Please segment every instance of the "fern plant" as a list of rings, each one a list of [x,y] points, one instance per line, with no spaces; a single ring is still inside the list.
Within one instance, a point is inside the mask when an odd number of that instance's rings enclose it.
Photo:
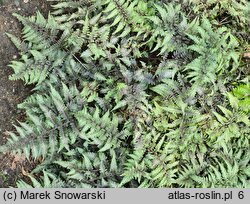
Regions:
[[[20,59],[12,62],[10,66],[14,72],[10,79],[15,80],[20,79],[34,87],[31,96],[18,106],[26,112],[26,119],[15,126],[16,130],[10,133],[9,141],[0,148],[1,152],[23,153],[27,158],[39,161],[38,165],[29,175],[30,182],[18,181],[17,187],[197,187],[249,187],[250,170],[249,165],[249,82],[247,74],[248,62],[242,58],[244,47],[250,44],[244,36],[247,32],[248,3],[244,1],[196,1],[190,0],[170,1],[140,0],[130,1],[120,0],[92,1],[50,0],[54,3],[53,10],[46,19],[39,11],[35,16],[25,17],[14,14],[23,23],[23,38],[19,39],[12,35],[7,34],[20,51]],[[230,23],[225,23],[226,19],[230,19]]]

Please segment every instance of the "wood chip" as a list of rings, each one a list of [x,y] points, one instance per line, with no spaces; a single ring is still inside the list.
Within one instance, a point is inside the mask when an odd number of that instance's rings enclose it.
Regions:
[[[245,58],[249,58],[250,60],[250,52],[246,53],[244,53],[243,56]]]

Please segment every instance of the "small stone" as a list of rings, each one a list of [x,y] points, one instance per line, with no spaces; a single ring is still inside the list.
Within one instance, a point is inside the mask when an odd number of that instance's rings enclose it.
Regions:
[[[30,1],[28,0],[23,0],[24,3],[28,3]]]

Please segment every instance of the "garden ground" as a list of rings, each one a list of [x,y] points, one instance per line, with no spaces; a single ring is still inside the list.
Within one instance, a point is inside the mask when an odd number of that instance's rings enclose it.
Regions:
[[[12,71],[8,65],[10,61],[15,59],[19,56],[15,47],[8,38],[5,33],[7,32],[19,37],[21,36],[21,25],[13,15],[11,14],[16,13],[27,16],[34,14],[38,10],[45,14],[47,13],[49,7],[45,0],[0,0],[0,80],[0,145],[5,143],[8,136],[8,131],[13,130],[13,125],[22,120],[24,116],[21,111],[17,109],[17,104],[21,103],[30,93],[32,87],[25,87],[21,81],[10,81],[8,78]],[[7,187],[15,185],[15,181],[28,173],[33,168],[34,164],[26,160],[21,156],[13,155],[7,154],[9,155],[0,155],[0,187]]]

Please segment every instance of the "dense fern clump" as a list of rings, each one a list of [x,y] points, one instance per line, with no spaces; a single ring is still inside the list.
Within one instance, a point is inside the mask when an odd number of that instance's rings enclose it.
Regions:
[[[249,113],[250,109],[249,59],[243,57],[249,50],[249,27],[250,3],[246,1],[225,0],[217,1],[178,0],[174,1],[138,0],[129,1],[121,0],[49,0],[54,3],[52,11],[46,19],[39,11],[36,16],[26,17],[14,14],[23,24],[23,40],[8,34],[21,53],[20,59],[11,63],[14,72],[10,79],[15,80],[22,79],[25,83],[34,85],[34,92],[18,107],[26,111],[27,119],[16,126],[16,131],[10,133],[9,143],[0,147],[1,152],[13,151],[23,154],[28,158],[40,161],[38,166],[30,174],[31,182],[17,181],[17,187],[200,187],[250,187],[249,143],[250,129]]]

